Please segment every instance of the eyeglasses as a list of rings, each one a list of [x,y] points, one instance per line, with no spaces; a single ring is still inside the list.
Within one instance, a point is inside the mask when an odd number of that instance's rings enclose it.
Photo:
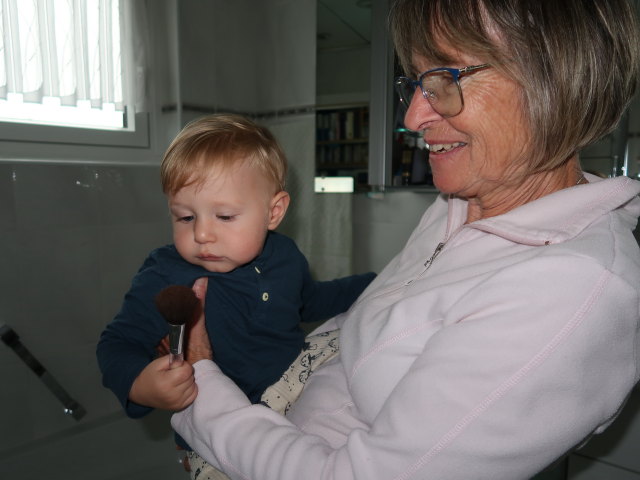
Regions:
[[[459,69],[453,68],[436,68],[422,73],[415,81],[409,78],[401,76],[396,78],[394,84],[402,105],[407,110],[417,89],[420,86],[423,97],[428,100],[434,110],[443,117],[452,117],[458,115],[464,107],[464,101],[459,81],[460,77],[491,66],[488,64],[468,66]]]

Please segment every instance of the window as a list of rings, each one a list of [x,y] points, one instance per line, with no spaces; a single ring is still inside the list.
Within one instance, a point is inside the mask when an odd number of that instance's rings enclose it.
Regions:
[[[0,6],[0,138],[14,140],[65,141],[73,131],[71,143],[112,143],[107,138],[125,139],[124,143],[136,145],[139,141],[128,135],[146,129],[146,125],[136,125],[142,118],[133,111],[133,94],[130,79],[126,79],[125,72],[133,70],[125,67],[132,53],[127,51],[127,29],[133,31],[130,19],[126,19],[128,0],[1,0]],[[54,128],[41,129],[43,124]]]

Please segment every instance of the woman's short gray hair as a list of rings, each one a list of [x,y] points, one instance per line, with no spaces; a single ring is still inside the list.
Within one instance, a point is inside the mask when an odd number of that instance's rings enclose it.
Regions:
[[[631,0],[397,0],[392,5],[390,16],[391,33],[401,66],[411,76],[421,73],[412,71],[412,57],[416,54],[437,65],[450,66],[455,60],[442,50],[448,47],[479,58],[481,63],[489,63],[522,86],[522,109],[531,129],[530,172],[554,169],[586,146],[596,141],[614,129],[635,93],[640,65],[640,41],[636,11]]]

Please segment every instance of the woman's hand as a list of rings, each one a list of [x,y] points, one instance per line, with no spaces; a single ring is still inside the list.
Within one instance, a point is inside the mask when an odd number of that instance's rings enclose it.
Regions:
[[[206,359],[213,360],[213,353],[212,349],[205,326],[205,320],[204,307],[208,281],[208,277],[203,277],[196,280],[192,288],[196,296],[200,301],[201,306],[198,317],[194,321],[188,328],[187,334],[185,354],[185,359],[192,365],[200,360]]]

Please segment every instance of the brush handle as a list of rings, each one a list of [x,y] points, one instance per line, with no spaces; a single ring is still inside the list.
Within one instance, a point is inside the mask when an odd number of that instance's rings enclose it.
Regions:
[[[169,324],[170,329],[169,334],[170,365],[170,369],[179,366],[184,362],[183,345],[185,329],[185,325],[175,325]]]
[[[173,368],[182,365],[184,362],[184,354],[182,353],[170,353],[170,357],[169,360],[170,364],[170,368]]]

